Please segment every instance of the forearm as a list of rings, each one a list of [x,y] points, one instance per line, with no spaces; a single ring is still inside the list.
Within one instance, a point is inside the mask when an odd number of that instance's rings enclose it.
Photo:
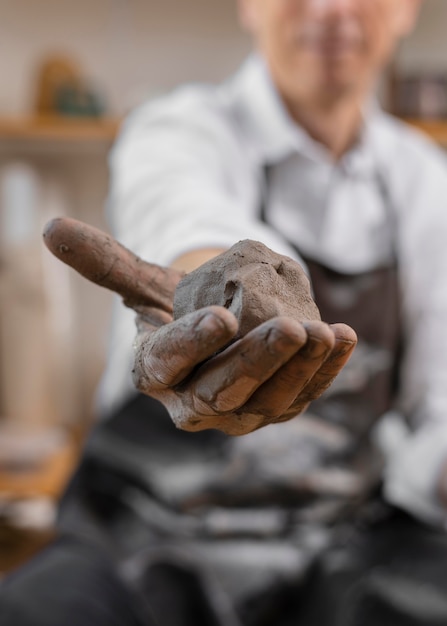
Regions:
[[[192,271],[204,263],[225,251],[224,249],[212,248],[205,248],[201,249],[193,250],[178,257],[171,263],[171,268],[188,273]]]

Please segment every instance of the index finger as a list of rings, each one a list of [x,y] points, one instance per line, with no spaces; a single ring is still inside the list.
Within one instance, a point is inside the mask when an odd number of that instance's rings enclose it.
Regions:
[[[173,295],[177,284],[182,277],[181,273],[175,270],[148,263],[123,246],[108,234],[83,222],[69,218],[56,218],[46,224],[43,235],[45,243],[49,249],[58,259],[74,268],[77,272],[96,284],[118,293],[123,299],[125,304],[131,308],[152,307],[173,314]]]

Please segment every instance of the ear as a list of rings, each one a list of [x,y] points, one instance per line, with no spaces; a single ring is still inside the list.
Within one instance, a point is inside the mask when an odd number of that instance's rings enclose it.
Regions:
[[[257,32],[258,26],[258,13],[256,7],[256,0],[238,0],[238,9],[239,19],[240,23],[244,29],[253,34]]]
[[[396,19],[397,33],[400,36],[407,36],[413,29],[417,21],[422,3],[423,0],[400,0],[397,12],[397,21]]]

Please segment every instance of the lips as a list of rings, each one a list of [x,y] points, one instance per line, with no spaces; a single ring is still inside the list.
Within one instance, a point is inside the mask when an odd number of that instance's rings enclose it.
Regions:
[[[361,47],[362,38],[358,30],[352,23],[339,28],[324,28],[319,25],[310,26],[302,32],[298,38],[300,44],[312,50],[318,54],[332,56],[340,56],[357,51]]]
[[[358,49],[358,42],[350,38],[327,38],[319,41],[314,44],[315,49],[323,54],[327,55],[336,56],[350,53]]]

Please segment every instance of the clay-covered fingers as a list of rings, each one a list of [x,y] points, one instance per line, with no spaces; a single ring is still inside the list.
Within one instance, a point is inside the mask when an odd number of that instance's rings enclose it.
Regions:
[[[255,392],[244,407],[247,411],[264,415],[268,421],[272,421],[286,413],[309,382],[314,377],[330,354],[336,343],[336,336],[333,330],[326,323],[318,321],[310,321],[303,324],[303,328],[306,333],[306,340],[300,349],[270,378]]]
[[[140,391],[149,395],[156,395],[183,382],[199,364],[209,358],[229,343],[238,331],[238,324],[235,316],[223,307],[211,306],[189,314],[171,323],[146,333],[140,332],[135,342],[135,363],[133,373],[134,383]],[[145,327],[143,322],[140,329]]]
[[[195,408],[199,414],[215,413],[220,414],[231,413],[242,407],[245,413],[245,404],[262,384],[271,377],[306,343],[307,337],[302,324],[289,318],[278,317],[261,324],[202,367],[196,376],[194,384],[194,396]]]
[[[298,413],[310,402],[320,396],[332,383],[349,359],[357,343],[357,336],[354,330],[346,324],[333,324],[329,327],[334,334],[335,342],[330,352],[327,357],[297,397],[291,408]]]
[[[46,224],[43,235],[46,245],[55,256],[89,280],[100,286],[107,288],[119,294],[126,305],[140,312],[146,308],[151,311],[150,317],[160,325],[172,317],[174,289],[184,274],[175,270],[153,264],[147,263],[123,246],[107,233],[80,221],[69,218],[56,218]],[[162,314],[160,319],[156,318],[159,310]]]

